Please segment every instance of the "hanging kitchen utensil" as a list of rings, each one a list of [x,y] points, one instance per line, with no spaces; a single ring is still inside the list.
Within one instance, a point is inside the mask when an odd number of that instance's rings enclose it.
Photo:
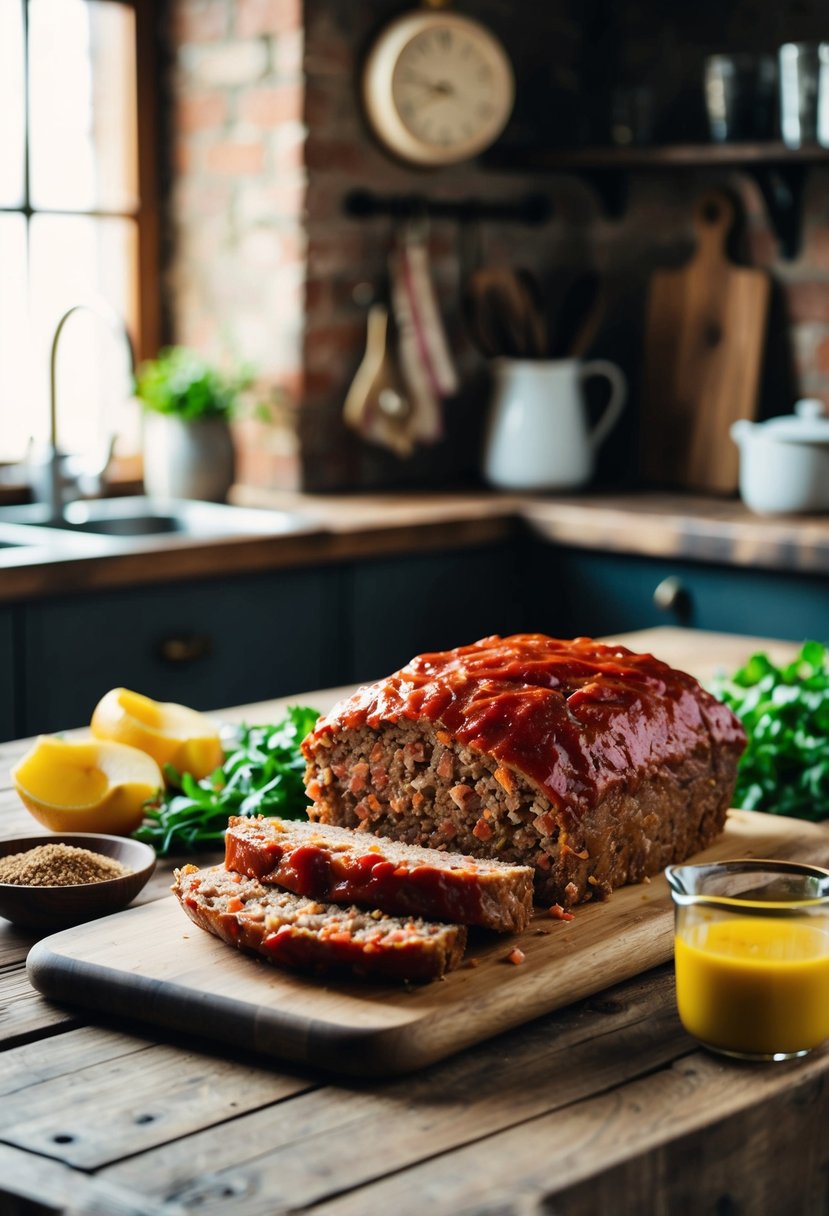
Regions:
[[[450,349],[432,276],[426,231],[422,226],[419,238],[410,226],[404,245],[401,249],[401,265],[411,303],[412,315],[418,331],[418,342],[424,353],[436,391],[443,398],[453,396],[459,389],[459,377]]]
[[[739,419],[755,418],[770,290],[769,276],[761,270],[736,266],[726,257],[726,241],[734,219],[734,209],[728,195],[714,191],[700,199],[693,215],[699,245],[690,262],[679,270],[660,270],[651,277],[646,314],[640,450],[642,479],[657,484],[726,494],[737,490],[739,474],[737,449],[729,437],[730,426]]]
[[[458,391],[458,379],[447,341],[432,281],[425,226],[409,224],[398,236],[390,255],[389,266],[392,305],[397,331],[400,372],[413,409],[409,423],[413,442],[435,443],[443,435],[442,400]]]
[[[397,253],[390,257],[390,287],[391,301],[398,338],[397,349],[399,372],[411,405],[409,427],[412,444],[417,440],[434,443],[443,432],[439,397],[430,376],[431,370],[425,359],[412,311],[411,299]]]
[[[402,458],[410,455],[414,446],[410,428],[411,407],[398,370],[393,349],[389,312],[385,304],[375,303],[370,307],[367,322],[367,336],[365,353],[346,397],[343,412],[344,421],[367,441],[389,448]]]

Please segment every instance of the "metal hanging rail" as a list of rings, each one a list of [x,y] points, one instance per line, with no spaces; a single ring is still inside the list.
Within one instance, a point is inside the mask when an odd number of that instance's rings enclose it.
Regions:
[[[546,196],[539,194],[529,194],[518,200],[488,201],[472,198],[454,200],[429,198],[418,194],[396,195],[379,195],[367,190],[353,190],[344,198],[343,211],[354,219],[365,219],[383,216],[402,219],[416,218],[443,219],[461,222],[488,221],[537,225],[547,222],[553,214],[552,204]]]

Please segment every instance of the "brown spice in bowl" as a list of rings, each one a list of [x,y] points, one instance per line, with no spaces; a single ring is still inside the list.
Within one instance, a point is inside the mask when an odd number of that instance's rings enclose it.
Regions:
[[[49,843],[0,858],[0,883],[28,886],[68,886],[99,882],[123,877],[134,872],[114,859],[87,849],[60,843]]]

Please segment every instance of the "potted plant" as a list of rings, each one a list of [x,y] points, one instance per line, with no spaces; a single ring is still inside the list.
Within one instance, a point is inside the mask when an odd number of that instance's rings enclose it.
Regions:
[[[194,351],[178,345],[162,349],[157,358],[142,363],[136,374],[135,393],[145,411],[144,442],[144,482],[146,491],[151,497],[200,499],[207,501],[224,501],[234,479],[234,447],[229,423],[238,410],[243,392],[250,385],[251,375],[246,369],[229,375],[221,372]]]

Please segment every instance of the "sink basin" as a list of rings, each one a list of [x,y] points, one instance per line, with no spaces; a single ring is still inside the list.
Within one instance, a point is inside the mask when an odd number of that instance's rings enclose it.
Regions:
[[[9,522],[1,521],[0,526],[0,550],[16,550],[42,546],[49,543],[52,535],[42,529],[27,527],[15,522]],[[0,511],[0,520],[2,520],[3,511]]]
[[[0,568],[5,570],[16,566],[36,564],[47,558],[51,560],[61,557],[79,555],[96,543],[93,537],[61,533],[55,530],[30,525],[7,519],[4,511],[0,511]]]
[[[291,512],[254,509],[223,504],[185,500],[155,501],[145,496],[74,502],[67,505],[60,520],[50,520],[48,508],[42,503],[0,509],[0,524],[27,525],[54,536],[58,533],[83,533],[126,540],[147,537],[175,537],[207,540],[221,537],[264,536],[316,531],[320,528],[309,517]]]
[[[137,515],[133,516],[63,522],[58,526],[65,530],[79,531],[98,534],[117,536],[143,536],[187,531],[180,520],[173,516],[161,515]]]

